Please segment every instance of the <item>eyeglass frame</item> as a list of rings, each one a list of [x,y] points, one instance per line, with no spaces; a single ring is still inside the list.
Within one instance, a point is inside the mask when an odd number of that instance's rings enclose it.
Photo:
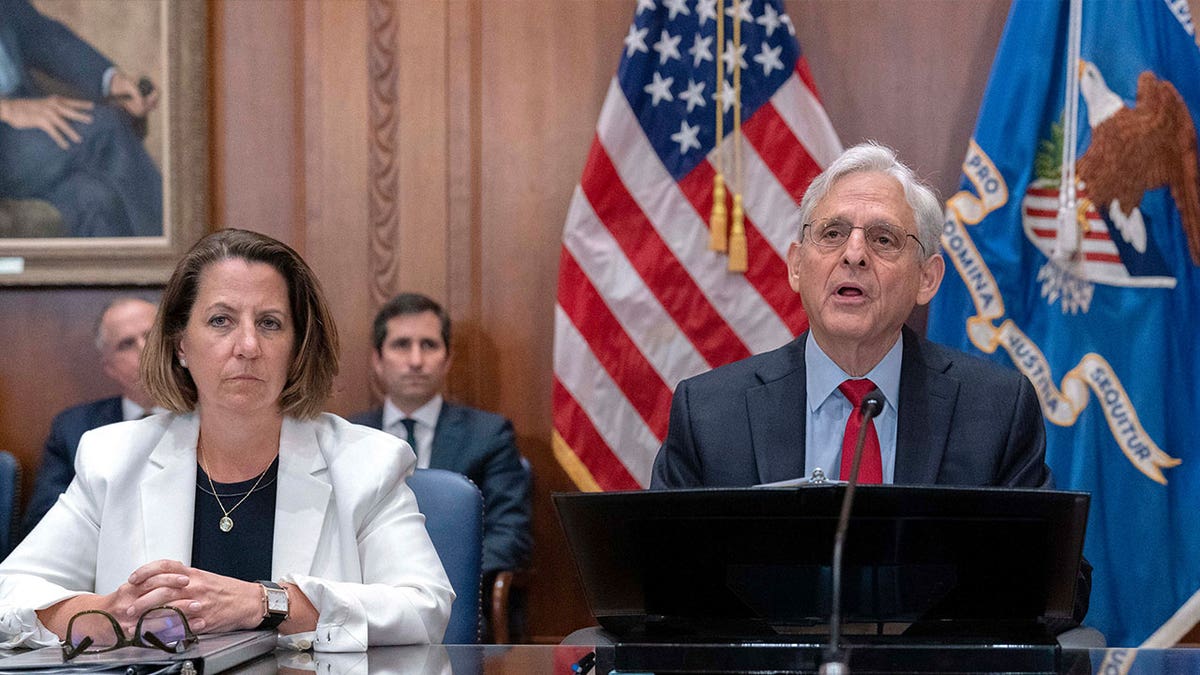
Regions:
[[[198,641],[198,636],[192,631],[184,613],[176,607],[163,605],[147,609],[139,617],[134,629],[134,638],[128,638],[115,617],[106,611],[97,609],[83,610],[73,615],[68,623],[65,636],[60,642],[64,664],[83,654],[98,654],[130,646],[158,649],[165,652],[175,654],[183,652]],[[94,614],[102,616],[110,622],[118,639],[114,645],[89,651],[89,647],[95,643],[91,636],[84,636],[79,647],[72,647],[70,640],[74,623],[80,616]],[[184,630],[184,637],[172,646],[167,645],[151,632],[147,632],[149,639],[143,638],[141,629],[143,621],[149,614],[159,610],[168,610],[177,614],[181,620]]]
[[[919,245],[922,259],[927,257],[926,248],[917,236],[904,230],[900,227],[885,221],[876,221],[864,226],[858,225],[852,225],[835,217],[823,221],[806,223],[802,224],[800,236],[802,242],[805,237],[805,230],[814,231],[818,225],[823,224],[827,225],[841,223],[849,226],[849,233],[844,241],[835,245],[829,245],[822,242],[810,235],[808,239],[817,247],[826,251],[835,251],[844,247],[849,242],[850,234],[855,230],[862,230],[867,247],[877,255],[887,258],[894,256],[898,257],[907,248],[906,242],[909,237]],[[867,236],[868,230],[877,227],[883,227],[905,236],[898,241],[904,242],[896,251],[892,252],[881,251],[871,244],[871,239]]]

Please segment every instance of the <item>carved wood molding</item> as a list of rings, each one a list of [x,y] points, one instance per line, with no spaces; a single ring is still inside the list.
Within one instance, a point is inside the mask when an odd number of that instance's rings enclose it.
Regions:
[[[368,58],[370,126],[369,155],[369,273],[369,292],[374,306],[380,306],[394,293],[399,260],[399,217],[398,213],[399,179],[398,152],[399,142],[399,100],[397,40],[398,24],[398,10],[395,0],[368,0],[368,15],[370,40]]]

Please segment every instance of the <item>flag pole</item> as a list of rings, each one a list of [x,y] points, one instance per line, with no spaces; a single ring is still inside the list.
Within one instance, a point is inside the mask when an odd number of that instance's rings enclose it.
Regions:
[[[733,140],[734,160],[734,186],[732,220],[729,237],[729,256],[727,269],[732,272],[744,273],[747,269],[747,247],[744,223],[742,152],[741,141],[741,70],[739,52],[741,41],[741,21],[740,14],[736,12],[733,18],[733,49],[732,70],[734,97]]]
[[[724,252],[728,251],[727,234],[728,221],[726,201],[727,196],[723,172],[723,140],[724,136],[723,113],[724,74],[723,69],[724,37],[724,0],[720,0],[717,10],[716,25],[716,89],[715,122],[716,128],[713,158],[714,170],[709,247],[713,251]]]

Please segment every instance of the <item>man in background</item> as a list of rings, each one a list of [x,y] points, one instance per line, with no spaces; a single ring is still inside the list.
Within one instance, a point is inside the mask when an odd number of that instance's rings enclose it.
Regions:
[[[139,376],[140,356],[155,318],[156,305],[138,298],[122,297],[109,302],[96,324],[95,343],[99,353],[102,372],[119,386],[121,395],[98,400],[68,408],[54,418],[49,436],[46,440],[33,492],[24,516],[23,529],[25,533],[31,531],[66,489],[74,477],[74,462],[77,446],[82,435],[91,429],[126,420],[138,419],[161,409],[156,409],[143,387]]]
[[[62,215],[68,236],[162,236],[162,176],[134,131],[132,119],[145,117],[157,104],[158,94],[150,88],[144,91],[108,59],[62,24],[39,13],[27,0],[0,1],[0,198],[41,199],[52,203]],[[35,70],[72,89],[73,97],[48,94],[34,78]]]
[[[521,568],[528,563],[531,546],[530,519],[530,475],[516,447],[512,423],[499,415],[446,401],[442,394],[451,364],[451,321],[442,306],[422,294],[404,293],[393,298],[381,308],[374,319],[372,365],[386,396],[382,407],[356,416],[350,421],[386,431],[408,441],[417,456],[417,467],[444,469],[464,474],[478,486],[484,498],[483,549],[482,568],[484,589],[490,589],[495,574],[501,570]]]

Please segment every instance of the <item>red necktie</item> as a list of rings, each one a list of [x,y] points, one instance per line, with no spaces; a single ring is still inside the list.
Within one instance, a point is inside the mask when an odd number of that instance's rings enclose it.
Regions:
[[[852,466],[854,449],[862,422],[861,404],[865,396],[877,386],[870,379],[849,379],[839,385],[839,390],[845,395],[852,405],[853,409],[848,419],[842,445],[840,480],[848,480]],[[882,484],[882,461],[879,441],[873,421],[868,420],[866,434],[859,471],[858,482],[864,484]]]

